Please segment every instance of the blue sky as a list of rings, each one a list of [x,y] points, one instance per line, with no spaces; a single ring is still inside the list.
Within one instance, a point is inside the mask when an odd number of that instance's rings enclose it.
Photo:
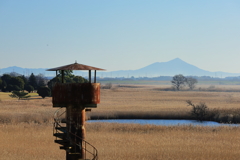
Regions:
[[[236,73],[240,73],[240,1],[236,0],[160,0],[73,0],[69,1],[63,0],[51,0],[47,1],[31,0],[0,0],[0,68],[5,68],[11,66],[17,66],[25,68],[52,68],[76,62],[84,64],[106,69],[109,71],[122,70],[132,70],[141,68],[156,62],[164,62],[169,61],[175,58],[179,58],[202,69],[210,71],[220,71]]]

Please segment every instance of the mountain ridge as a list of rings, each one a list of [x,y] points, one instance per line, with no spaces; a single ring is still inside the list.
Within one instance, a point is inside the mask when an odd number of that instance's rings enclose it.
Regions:
[[[193,65],[186,62],[179,58],[176,58],[166,62],[156,62],[141,68],[134,70],[120,70],[108,72],[98,72],[98,76],[103,77],[133,77],[131,76],[138,77],[150,77],[169,76],[173,76],[177,74],[182,74],[185,76],[202,76],[221,77],[236,76],[240,76],[240,73],[232,73],[217,71],[219,72],[212,72],[205,70],[199,68]],[[30,75],[32,73],[36,74],[35,75],[39,74],[50,75],[54,75],[54,73],[45,71],[49,68],[23,68],[15,66],[10,66],[12,67],[4,68],[0,69],[0,75],[5,73],[16,72],[20,74],[26,75]],[[81,72],[80,70],[81,75],[87,76],[87,72]]]

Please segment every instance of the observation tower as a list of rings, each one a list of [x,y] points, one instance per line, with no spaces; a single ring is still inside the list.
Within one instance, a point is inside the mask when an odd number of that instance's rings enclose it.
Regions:
[[[98,156],[97,149],[92,145],[85,140],[86,135],[85,128],[85,112],[97,107],[100,102],[100,83],[96,83],[96,70],[105,70],[103,69],[89,66],[81,64],[78,64],[77,62],[72,64],[54,68],[49,69],[46,71],[56,71],[56,78],[59,70],[61,74],[61,82],[55,83],[52,89],[52,99],[53,107],[59,107],[54,115],[54,123],[53,134],[56,138],[55,143],[61,144],[60,149],[64,149],[66,152],[66,160],[84,160],[88,159],[97,160]],[[64,71],[68,71],[69,70],[88,70],[88,83],[64,83],[65,79]],[[92,80],[92,69],[94,72],[94,77]]]

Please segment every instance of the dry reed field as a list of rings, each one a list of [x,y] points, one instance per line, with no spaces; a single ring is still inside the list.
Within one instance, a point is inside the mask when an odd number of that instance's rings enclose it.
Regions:
[[[240,156],[240,139],[239,135],[240,129],[239,127],[204,127],[182,126],[169,127],[163,126],[140,125],[134,124],[106,124],[94,123],[87,127],[88,131],[88,138],[89,142],[94,144],[98,148],[100,159],[109,160],[167,160],[171,159],[176,160],[215,160],[237,160]]]
[[[178,159],[182,160],[191,159],[201,160],[202,159],[240,159],[240,139],[239,135],[240,127],[211,127],[189,126],[158,126],[148,125],[126,124],[96,123],[87,123],[86,127],[87,131],[87,140],[98,149],[100,160],[143,160]],[[59,145],[55,144],[52,134],[52,116],[56,108],[52,108],[51,98],[42,99],[36,96],[28,100],[22,100],[10,99],[4,94],[0,93],[0,146],[1,154],[0,159],[5,160],[13,160],[17,159],[28,160],[42,160],[44,159],[49,160],[53,159],[58,160],[65,159],[65,152],[59,149]],[[189,112],[191,107],[187,105],[185,101],[189,99],[195,103],[204,102],[211,108],[232,109],[239,109],[239,92],[217,92],[183,91],[176,92],[172,91],[161,91],[159,86],[136,86],[134,87],[116,87],[110,90],[101,90],[101,102],[96,109],[92,109],[91,114],[114,114],[117,112],[135,112],[139,113],[148,112],[156,112],[164,114],[184,114]]]
[[[23,122],[30,123],[35,123],[42,124],[52,122],[52,116],[54,112],[57,109],[52,108],[51,105],[51,98],[47,98],[43,99],[38,96],[34,96],[36,97],[33,97],[28,100],[21,100],[13,99],[9,100],[8,98],[4,99],[5,98],[0,97],[1,101],[0,102],[0,123],[8,123],[15,124]]]
[[[165,111],[169,112],[177,110],[184,111],[190,110],[185,101],[187,100],[191,100],[196,103],[200,102],[204,102],[209,105],[210,108],[225,108],[223,109],[239,108],[240,96],[240,92],[218,92],[184,91],[159,91],[158,88],[146,86],[139,86],[139,88],[127,88],[129,87],[114,88],[110,90],[101,90],[101,103],[96,111],[100,112],[113,111]]]
[[[240,156],[240,146],[239,127],[204,127],[182,126],[169,127],[163,126],[140,125],[134,124],[115,124],[87,123],[87,140],[95,146],[98,150],[100,160],[167,160],[171,159],[184,160],[196,159],[197,160],[217,160],[221,159],[228,160],[238,160]],[[49,125],[24,124],[14,125],[8,124],[10,125],[0,125],[0,137],[1,135],[0,143],[1,155],[0,159],[5,160],[13,160],[17,159],[24,160],[58,160],[65,159],[65,151],[59,150],[59,146],[53,142],[52,129]]]
[[[232,86],[220,86],[218,90],[224,90],[229,89],[234,91],[234,92],[223,92],[191,91],[162,91],[158,85],[158,89],[156,86],[135,86],[117,87],[110,90],[101,90],[101,102],[98,106],[98,108],[93,110],[90,115],[108,115],[108,116],[126,112],[130,113],[149,114],[159,114],[167,118],[170,114],[172,118],[173,117],[179,117],[189,114],[191,107],[187,105],[186,100],[190,100],[195,103],[205,102],[210,109],[228,110],[234,113],[240,109],[240,98],[240,92],[235,92],[235,91],[236,89],[240,89],[239,86]],[[201,86],[201,88],[205,88],[207,86]]]

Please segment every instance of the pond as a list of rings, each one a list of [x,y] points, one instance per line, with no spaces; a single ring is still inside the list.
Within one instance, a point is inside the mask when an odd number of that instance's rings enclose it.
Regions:
[[[116,123],[126,123],[130,124],[132,123],[145,125],[146,124],[156,125],[169,126],[187,125],[204,126],[239,126],[239,124],[224,124],[216,122],[210,121],[205,121],[201,122],[194,120],[173,120],[159,119],[155,120],[143,119],[113,119],[109,120],[89,120],[86,122],[99,122]]]

